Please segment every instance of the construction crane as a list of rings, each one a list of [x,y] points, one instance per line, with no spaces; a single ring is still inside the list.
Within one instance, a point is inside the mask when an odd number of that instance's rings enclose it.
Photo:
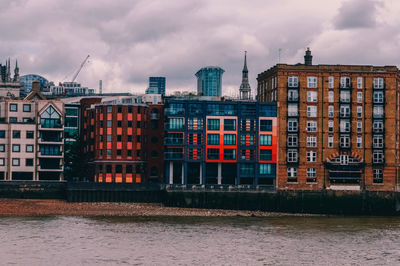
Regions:
[[[87,61],[90,56],[91,55],[87,55],[87,56],[81,64],[80,66],[74,75],[71,82],[74,82],[79,74],[81,70]]]

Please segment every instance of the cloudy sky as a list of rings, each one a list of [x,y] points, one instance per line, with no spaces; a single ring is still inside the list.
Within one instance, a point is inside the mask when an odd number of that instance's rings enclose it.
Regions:
[[[400,65],[400,1],[396,0],[251,0],[118,0],[0,0],[0,62],[4,64],[7,57],[18,59],[21,74],[36,73],[56,82],[70,79],[88,53],[91,59],[81,72],[77,80],[84,85],[98,89],[98,80],[103,79],[103,92],[143,92],[147,86],[149,76],[167,76],[167,93],[177,90],[195,91],[196,85],[195,72],[203,66],[216,65],[225,69],[223,80],[223,90],[226,95],[235,95],[240,85],[244,50],[248,51],[249,78],[254,92],[256,87],[256,75],[279,62],[279,49],[281,49],[280,63],[302,63],[305,47],[310,47],[314,56],[314,63],[394,65]]]

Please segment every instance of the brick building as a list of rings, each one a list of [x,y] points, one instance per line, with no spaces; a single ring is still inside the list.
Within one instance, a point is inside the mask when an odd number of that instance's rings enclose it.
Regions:
[[[163,177],[163,146],[161,145],[164,132],[162,118],[163,120],[163,106],[160,102],[152,103],[138,103],[129,97],[122,99],[107,102],[107,99],[95,98],[85,98],[80,101],[81,105],[81,138],[83,142],[83,152],[87,157],[90,169],[91,179],[96,182],[117,183],[133,183],[160,182]]]
[[[262,102],[276,102],[278,106],[278,132],[279,136],[278,153],[278,189],[309,190],[338,189],[395,190],[399,182],[399,70],[395,66],[343,65],[312,65],[311,51],[306,50],[305,64],[289,65],[281,63],[258,75],[257,99]]]
[[[165,157],[165,183],[170,184],[221,184],[238,185],[242,184],[257,185],[275,185],[276,169],[276,150],[277,132],[276,105],[272,103],[260,103],[249,101],[215,101],[196,99],[186,99],[170,98],[165,101]]]

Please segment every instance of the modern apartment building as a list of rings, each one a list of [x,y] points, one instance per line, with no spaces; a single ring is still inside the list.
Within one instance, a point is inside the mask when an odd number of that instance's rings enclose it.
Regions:
[[[209,66],[207,67],[201,68],[200,70],[196,72],[197,82],[197,91],[198,95],[203,96],[222,96],[222,76],[225,71],[222,68],[214,66]]]
[[[166,84],[166,78],[164,77],[149,77],[149,86],[147,90],[146,89],[146,94],[160,94],[164,96],[165,96]]]
[[[101,183],[132,183],[161,182],[163,175],[162,167],[163,163],[162,155],[163,151],[162,141],[164,132],[162,118],[163,120],[163,107],[162,103],[155,104],[135,103],[139,99],[127,97],[122,99],[109,101],[99,98],[85,98],[81,100],[81,139],[83,143],[82,152],[87,156],[88,164],[93,181]]]
[[[165,153],[164,157],[165,165],[165,183],[170,184],[222,184],[237,185],[241,184],[260,185],[274,185],[276,176],[276,160],[277,124],[275,103],[260,103],[248,101],[213,101],[197,99],[187,99],[167,98],[165,104]]]
[[[278,178],[277,189],[310,190],[337,189],[372,190],[395,190],[399,182],[399,106],[400,102],[399,93],[399,68],[392,66],[349,65],[312,65],[311,50],[306,50],[305,64],[290,65],[286,64],[279,64],[258,75],[257,100],[263,102],[275,102],[278,107]]]
[[[63,167],[64,145],[63,133],[64,127],[64,105],[61,101],[44,100],[34,97],[24,100],[6,100],[0,102],[0,180],[26,180],[41,181],[46,180],[59,181],[63,180]],[[34,92],[29,95],[33,96]],[[37,81],[38,89],[39,85]]]

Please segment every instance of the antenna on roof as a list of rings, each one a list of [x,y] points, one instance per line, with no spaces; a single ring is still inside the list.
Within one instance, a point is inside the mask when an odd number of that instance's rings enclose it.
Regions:
[[[281,52],[282,50],[280,47],[278,50],[278,63],[280,63],[281,56]]]

